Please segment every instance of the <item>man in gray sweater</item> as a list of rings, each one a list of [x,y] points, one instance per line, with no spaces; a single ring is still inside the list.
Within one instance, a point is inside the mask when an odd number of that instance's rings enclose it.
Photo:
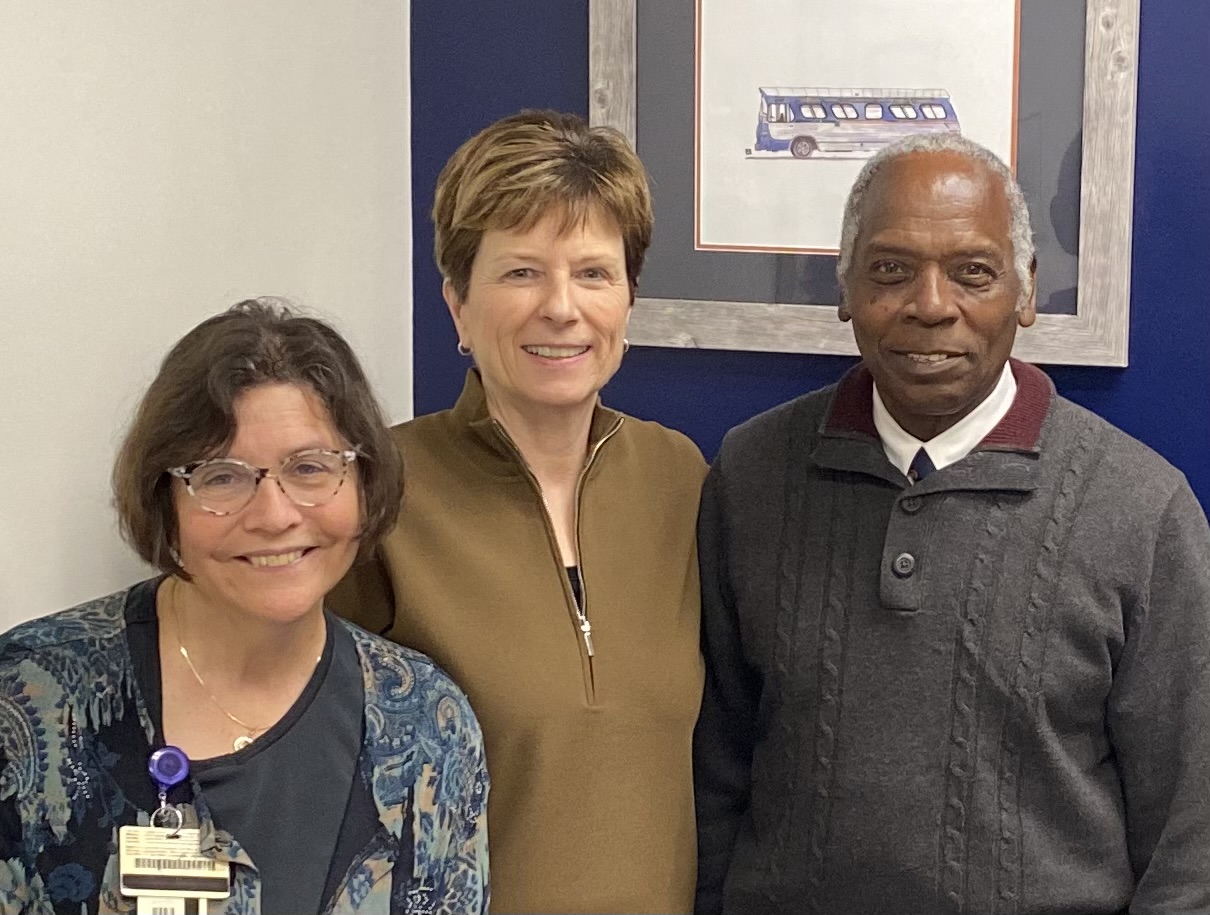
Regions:
[[[839,271],[844,294],[840,319],[851,320],[863,361],[837,383],[756,417],[728,434],[706,484],[699,525],[707,686],[694,743],[699,850],[697,913],[862,913],[1068,913],[1210,913],[1210,537],[1205,516],[1182,474],[1147,447],[1060,396],[1041,370],[1009,358],[1016,330],[1034,321],[1034,259],[1027,207],[1011,173],[993,154],[958,136],[911,138],[871,158],[852,189],[845,213]]]

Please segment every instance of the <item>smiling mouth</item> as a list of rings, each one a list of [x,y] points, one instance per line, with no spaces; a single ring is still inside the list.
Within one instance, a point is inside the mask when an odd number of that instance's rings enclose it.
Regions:
[[[961,354],[951,353],[931,353],[904,352],[900,353],[910,361],[921,364],[932,365],[941,364],[949,360],[961,358]]]
[[[529,354],[552,359],[568,359],[581,355],[589,350],[590,346],[556,346],[534,345],[526,345],[521,348]]]
[[[306,548],[280,553],[272,554],[250,555],[240,557],[256,568],[278,567],[291,565],[301,560],[306,554],[310,552],[311,548]]]

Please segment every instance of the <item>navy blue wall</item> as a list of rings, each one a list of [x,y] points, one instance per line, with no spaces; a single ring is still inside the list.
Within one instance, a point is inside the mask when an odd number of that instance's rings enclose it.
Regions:
[[[1188,475],[1204,507],[1210,504],[1210,93],[1210,4],[1176,0],[1145,0],[1141,22],[1130,363],[1127,369],[1048,367],[1060,391],[1159,450]],[[466,364],[455,352],[456,338],[440,295],[440,279],[432,264],[429,213],[435,181],[443,162],[464,139],[495,119],[525,107],[550,107],[587,114],[587,4],[581,0],[529,0],[525,2],[412,0],[412,109],[415,266],[415,408],[417,415],[451,406],[459,391]],[[604,395],[611,406],[683,430],[711,457],[728,428],[761,410],[836,379],[851,360],[839,357],[633,348]]]

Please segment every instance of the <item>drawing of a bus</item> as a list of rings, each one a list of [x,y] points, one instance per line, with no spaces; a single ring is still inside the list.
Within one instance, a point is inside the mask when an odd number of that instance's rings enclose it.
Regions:
[[[846,153],[856,156],[866,156],[908,134],[928,132],[960,132],[960,126],[947,90],[923,88],[762,87],[754,150],[765,153],[789,152],[794,158],[808,158],[819,153]]]

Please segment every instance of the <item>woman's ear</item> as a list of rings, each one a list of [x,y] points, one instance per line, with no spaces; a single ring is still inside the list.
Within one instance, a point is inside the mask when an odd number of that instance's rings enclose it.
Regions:
[[[442,294],[456,329],[459,340],[459,345],[469,347],[469,341],[465,338],[461,316],[462,314],[463,302],[458,296],[453,283],[449,278],[444,278],[442,285]]]

